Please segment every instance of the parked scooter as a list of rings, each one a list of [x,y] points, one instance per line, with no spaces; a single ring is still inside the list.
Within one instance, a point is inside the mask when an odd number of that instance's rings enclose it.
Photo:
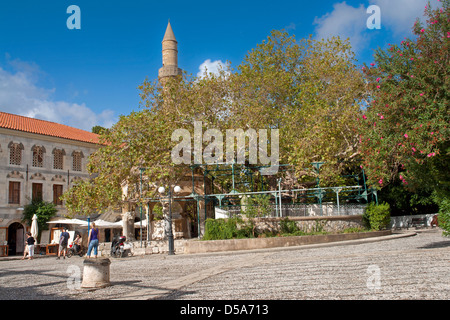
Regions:
[[[125,236],[115,236],[113,239],[111,246],[111,250],[110,255],[113,257],[120,258],[126,256],[131,256],[133,255],[132,250],[131,252],[132,247],[131,243],[127,242]]]

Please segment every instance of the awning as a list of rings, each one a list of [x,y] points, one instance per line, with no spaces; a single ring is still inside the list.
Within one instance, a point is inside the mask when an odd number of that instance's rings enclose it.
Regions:
[[[87,221],[82,220],[78,219],[58,219],[60,220],[55,220],[47,222],[49,224],[74,224],[84,226],[88,227],[87,226]]]
[[[122,221],[116,222],[111,222],[99,219],[95,221],[93,221],[98,228],[122,228]]]

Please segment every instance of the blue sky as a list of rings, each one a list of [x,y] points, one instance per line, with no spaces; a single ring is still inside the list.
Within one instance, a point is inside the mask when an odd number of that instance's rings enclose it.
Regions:
[[[243,1],[174,1],[132,0],[127,1],[71,0],[24,0],[20,1],[1,1],[0,6],[0,111],[24,115],[65,124],[90,131],[93,125],[111,126],[119,117],[139,108],[139,92],[137,88],[145,78],[155,79],[162,63],[161,52],[161,43],[169,18],[178,42],[179,58],[179,67],[194,75],[199,72],[201,66],[207,65],[209,70],[213,70],[217,63],[228,61],[235,66],[241,63],[248,51],[264,40],[272,30],[286,29],[298,39],[312,35],[316,38],[338,35],[344,38],[349,37],[359,62],[371,63],[373,49],[400,42],[404,37],[412,37],[411,28],[416,18],[422,16],[427,0],[357,0],[337,1],[332,0],[296,1],[251,0]],[[69,5],[77,5],[81,11],[81,29],[68,30],[66,21],[72,15],[66,12]],[[380,7],[381,29],[368,29],[365,22],[372,15],[366,11],[371,4]],[[439,0],[431,0],[432,5],[436,6]]]

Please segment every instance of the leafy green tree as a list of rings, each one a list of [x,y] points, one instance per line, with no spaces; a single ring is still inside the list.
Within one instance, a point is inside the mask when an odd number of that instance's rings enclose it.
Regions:
[[[92,127],[91,132],[93,133],[100,134],[103,132],[101,131],[107,130],[107,129],[101,126],[97,125],[97,126]]]
[[[280,130],[280,163],[294,164],[298,177],[317,177],[310,163],[319,161],[326,162],[321,169],[321,180],[326,184],[338,183],[341,173],[358,158],[358,138],[354,118],[359,112],[359,104],[364,98],[366,93],[362,76],[356,66],[356,61],[349,42],[336,38],[320,41],[309,39],[297,40],[284,31],[273,31],[269,37],[249,53],[241,64],[231,73],[229,91],[231,104],[230,108],[234,125],[246,128],[275,128]]]
[[[31,203],[24,206],[23,216],[22,220],[31,226],[33,216],[36,214],[37,218],[38,226],[38,239],[40,239],[41,232],[44,230],[48,230],[49,227],[47,223],[52,217],[56,215],[57,211],[56,207],[53,203],[47,202],[40,200],[33,200]]]
[[[372,184],[382,187],[398,179],[411,190],[423,190],[431,194],[442,210],[441,203],[450,197],[449,157],[450,83],[449,73],[450,67],[450,0],[444,0],[441,8],[432,9],[429,2],[425,10],[426,20],[425,26],[417,19],[413,29],[416,39],[405,38],[400,44],[391,44],[387,50],[379,49],[375,52],[375,62],[363,69],[371,91],[371,100],[363,117],[356,117],[360,124],[360,139],[365,169]]]
[[[356,159],[358,138],[352,118],[359,109],[358,100],[363,99],[364,89],[361,73],[356,69],[354,57],[348,41],[341,41],[338,37],[325,41],[305,39],[298,42],[284,31],[274,31],[265,41],[250,52],[242,63],[235,70],[229,66],[218,74],[210,74],[200,78],[185,75],[166,80],[163,87],[158,81],[145,81],[141,86],[141,110],[122,117],[111,129],[101,132],[100,139],[103,146],[89,158],[88,169],[92,176],[90,181],[81,182],[63,196],[70,212],[85,213],[109,207],[119,207],[126,203],[141,203],[143,198],[155,195],[157,185],[167,185],[176,182],[191,171],[188,164],[174,164],[170,153],[179,142],[171,139],[173,132],[178,129],[185,129],[194,138],[194,121],[202,122],[202,132],[212,128],[217,129],[225,135],[226,129],[280,129],[280,163],[293,163],[299,176],[317,177],[310,164],[314,161],[326,161],[321,170],[321,181],[330,184],[337,181],[342,170]],[[141,193],[139,189],[141,177],[145,177],[145,183],[150,184],[148,191]],[[202,150],[209,142],[203,141]],[[228,178],[220,178],[226,183]]]

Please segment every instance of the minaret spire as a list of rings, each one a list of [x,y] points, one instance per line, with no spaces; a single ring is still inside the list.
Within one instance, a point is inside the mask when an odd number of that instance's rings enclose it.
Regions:
[[[177,44],[178,44],[176,39],[169,19],[168,23],[164,37],[162,41],[162,57],[163,67],[159,69],[159,73],[158,74],[160,81],[164,81],[164,78],[180,75],[182,74],[182,70],[178,66],[178,53]]]

